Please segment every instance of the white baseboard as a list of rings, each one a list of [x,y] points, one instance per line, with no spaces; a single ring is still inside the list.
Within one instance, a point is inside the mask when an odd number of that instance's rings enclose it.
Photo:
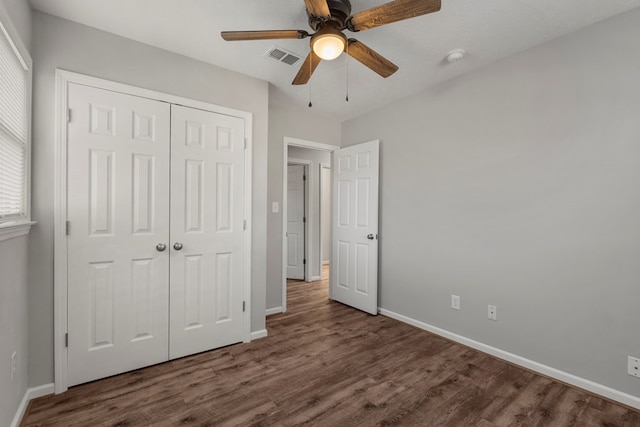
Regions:
[[[311,279],[312,283],[314,281],[317,281],[322,280],[322,276],[312,276]]]
[[[275,314],[283,313],[282,307],[280,306],[281,307],[276,307],[268,309],[267,308],[265,312],[266,316],[269,316]]]
[[[264,329],[262,330],[256,331],[252,331],[251,334],[251,341],[262,338],[267,337],[268,334],[266,329]]]
[[[330,261],[324,261],[323,260],[322,265],[329,265],[330,263]]]
[[[386,316],[430,332],[496,357],[563,382],[599,395],[637,409],[640,409],[640,398],[592,381],[560,370],[526,358],[445,330],[388,310],[382,308],[378,308],[379,313]]]
[[[19,427],[22,421],[22,419],[27,409],[30,400],[47,395],[54,393],[54,384],[47,384],[36,387],[27,389],[20,404],[11,424],[10,423],[10,427]]]

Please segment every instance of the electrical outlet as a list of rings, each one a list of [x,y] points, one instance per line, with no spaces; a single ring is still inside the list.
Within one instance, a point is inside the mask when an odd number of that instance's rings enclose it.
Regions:
[[[15,350],[11,356],[11,381],[13,381],[16,369],[16,358],[17,352],[16,354]]]
[[[451,295],[451,308],[456,310],[460,310],[461,309],[460,300],[460,296],[455,295]]]
[[[492,305],[488,305],[488,319],[492,320],[497,321],[497,306]]]
[[[639,377],[640,377],[640,358],[636,358],[631,356],[628,356],[628,374],[632,376]]]

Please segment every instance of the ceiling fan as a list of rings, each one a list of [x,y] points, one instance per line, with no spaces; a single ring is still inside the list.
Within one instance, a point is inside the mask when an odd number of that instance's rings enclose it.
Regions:
[[[351,4],[349,0],[304,0],[309,21],[309,25],[315,33],[311,34],[303,30],[227,31],[221,33],[222,39],[230,41],[278,39],[300,39],[311,37],[311,50],[292,83],[294,85],[306,84],[322,59],[329,60],[336,59],[343,51],[384,78],[388,77],[398,70],[397,66],[370,48],[355,39],[345,37],[343,30],[356,32],[415,17],[439,11],[441,7],[441,0],[395,0],[367,10],[351,15]]]

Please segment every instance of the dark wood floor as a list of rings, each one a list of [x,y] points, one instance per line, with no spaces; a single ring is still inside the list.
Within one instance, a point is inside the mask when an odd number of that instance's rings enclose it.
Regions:
[[[453,342],[383,316],[370,316],[327,299],[327,281],[313,283],[293,282],[289,284],[288,313],[270,316],[267,321],[269,337],[189,357],[72,388],[64,394],[33,400],[23,420],[23,426],[166,426],[182,425],[217,426],[290,426],[294,425],[349,426],[640,426],[640,413],[519,368]]]

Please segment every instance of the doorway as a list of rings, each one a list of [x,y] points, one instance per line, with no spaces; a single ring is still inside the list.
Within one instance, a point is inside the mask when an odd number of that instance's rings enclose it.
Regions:
[[[322,222],[322,190],[330,195],[331,186],[322,183],[323,169],[331,169],[331,153],[340,147],[321,143],[285,137],[283,155],[283,177],[288,177],[288,167],[290,163],[300,163],[308,165],[307,179],[306,183],[308,203],[306,226],[308,232],[305,241],[305,281],[310,282],[323,279],[323,273],[328,274],[329,264],[322,264],[330,259],[330,237],[328,246],[322,243],[322,234],[323,230],[330,236],[330,224]],[[287,269],[289,250],[288,238],[285,233],[283,241],[282,296],[282,312],[286,312],[287,294]],[[283,178],[283,232],[287,233],[288,193],[288,180]],[[324,257],[322,252],[329,253],[329,258]],[[326,217],[330,217],[330,208]],[[328,202],[325,200],[324,208]]]

